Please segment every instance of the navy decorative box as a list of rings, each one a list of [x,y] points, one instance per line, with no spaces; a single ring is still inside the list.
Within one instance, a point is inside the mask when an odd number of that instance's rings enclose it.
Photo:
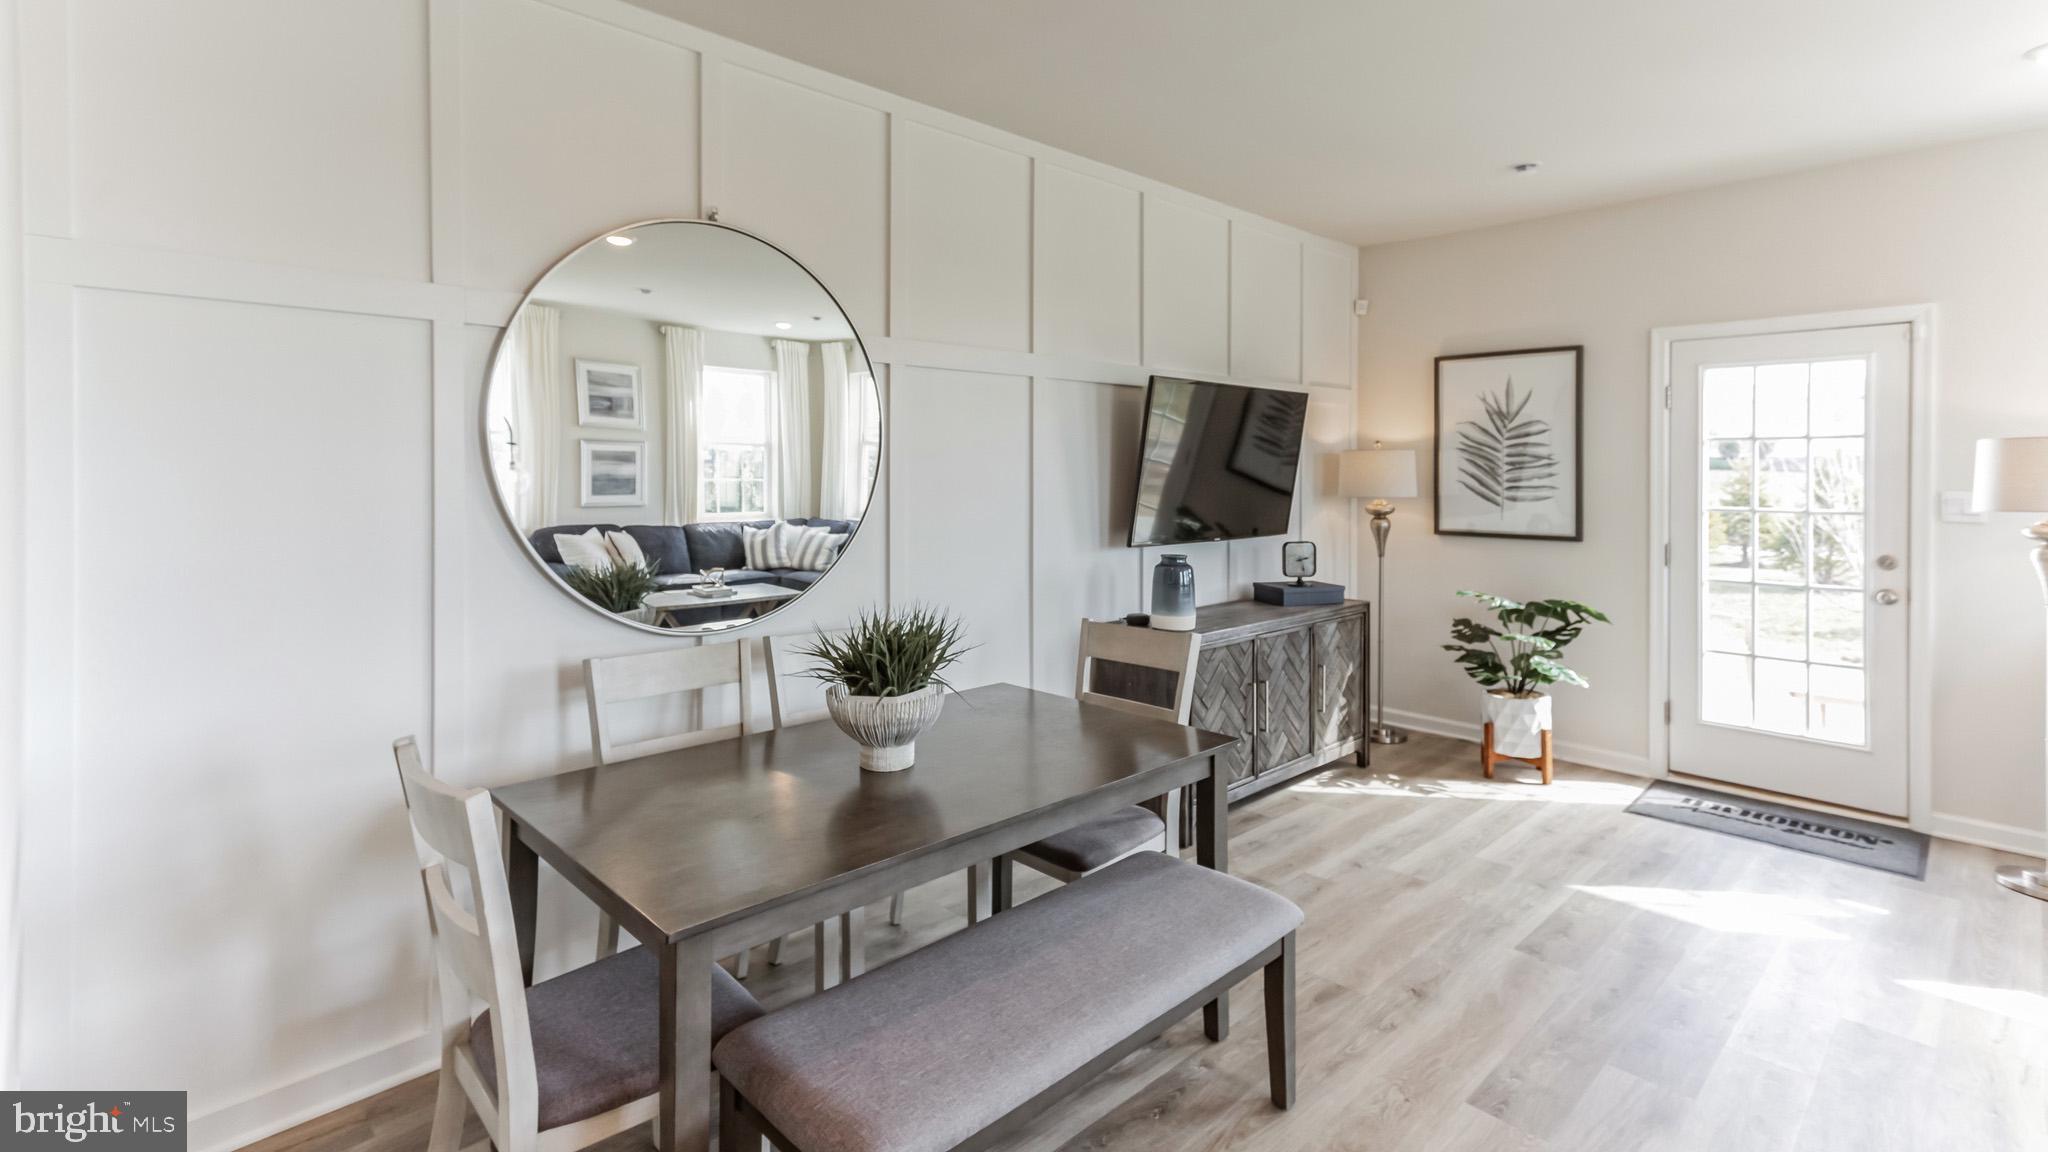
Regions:
[[[1257,601],[1282,606],[1334,605],[1343,602],[1344,586],[1323,582],[1310,581],[1300,584],[1290,581],[1269,581],[1254,583],[1254,596]]]

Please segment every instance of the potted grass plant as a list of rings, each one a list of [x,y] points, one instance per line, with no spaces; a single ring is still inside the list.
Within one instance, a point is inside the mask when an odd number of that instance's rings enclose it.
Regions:
[[[830,635],[822,631],[800,653],[815,662],[804,674],[826,683],[826,705],[834,722],[861,747],[860,766],[869,771],[888,772],[910,768],[915,762],[915,737],[938,719],[949,684],[944,675],[968,650],[960,621],[939,610],[920,606],[900,612],[864,612],[844,634]]]
[[[642,622],[651,622],[652,611],[644,606],[645,598],[658,589],[656,564],[618,561],[600,568],[573,567],[565,578],[570,587],[597,605],[617,615]]]
[[[1608,623],[1608,616],[1580,602],[1558,599],[1518,602],[1491,594],[1460,590],[1457,595],[1478,600],[1494,612],[1498,626],[1467,618],[1453,620],[1452,636],[1456,643],[1444,645],[1468,675],[1485,689],[1483,720],[1492,727],[1494,753],[1525,759],[1542,753],[1542,733],[1552,730],[1551,698],[1542,690],[1559,683],[1582,687],[1590,686],[1584,677],[1560,662],[1560,655],[1590,621]]]

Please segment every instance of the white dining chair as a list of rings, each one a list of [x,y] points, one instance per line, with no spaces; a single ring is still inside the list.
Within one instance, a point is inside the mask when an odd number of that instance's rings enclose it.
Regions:
[[[1076,698],[1082,702],[1186,724],[1191,712],[1201,641],[1198,633],[1160,631],[1112,622],[1082,620],[1076,676]],[[1139,805],[1048,837],[1012,854],[1011,859],[1061,881],[1070,882],[1139,851],[1180,851],[1180,789],[1166,795],[1163,815]]]
[[[412,737],[392,745],[410,819],[421,850],[421,871],[437,973],[433,995],[442,1056],[428,1152],[458,1152],[468,1108],[474,1108],[496,1152],[573,1152],[658,1117],[660,975],[654,953],[644,948],[618,954],[525,988],[496,812],[487,791],[450,786],[427,775]],[[713,966],[712,1022],[714,1038],[764,1014],[760,1006],[731,976]],[[468,1009],[478,1000],[485,1007],[474,1019]]]
[[[610,764],[742,736],[748,732],[752,706],[752,647],[742,640],[624,656],[586,659],[583,665],[593,748],[598,764]],[[636,702],[718,688],[727,685],[738,685],[739,722],[726,725],[662,733],[633,740],[621,740],[620,707]],[[617,950],[618,924],[600,911],[598,956],[608,956]],[[743,980],[749,976],[749,949],[738,953],[734,974]]]

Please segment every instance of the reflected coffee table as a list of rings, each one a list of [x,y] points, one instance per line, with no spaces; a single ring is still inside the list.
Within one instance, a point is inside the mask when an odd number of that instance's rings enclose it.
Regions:
[[[654,623],[661,627],[682,627],[675,618],[677,614],[696,609],[742,606],[749,610],[745,619],[752,619],[775,606],[799,595],[801,590],[765,583],[730,585],[731,595],[719,597],[701,596],[687,590],[666,591],[649,594],[642,605],[654,611]],[[735,619],[724,623],[736,624],[744,621]]]

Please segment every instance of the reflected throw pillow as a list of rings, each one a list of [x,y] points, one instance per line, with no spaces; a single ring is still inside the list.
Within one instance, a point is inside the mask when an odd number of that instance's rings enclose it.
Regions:
[[[564,563],[571,567],[593,571],[605,571],[611,567],[615,557],[607,545],[603,534],[598,528],[593,528],[579,535],[557,534],[553,539]]]
[[[610,552],[621,562],[630,566],[643,567],[647,566],[647,558],[638,541],[631,535],[623,531],[606,532],[604,538]]]

